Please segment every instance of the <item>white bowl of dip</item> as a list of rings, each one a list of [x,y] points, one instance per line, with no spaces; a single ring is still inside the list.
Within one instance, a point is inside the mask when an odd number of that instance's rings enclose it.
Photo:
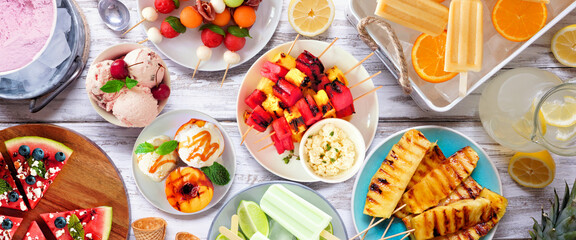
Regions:
[[[324,119],[312,125],[303,136],[299,146],[299,154],[301,162],[307,172],[317,180],[330,183],[337,183],[345,181],[351,178],[358,172],[364,161],[366,149],[362,134],[354,125],[347,121],[336,118]]]

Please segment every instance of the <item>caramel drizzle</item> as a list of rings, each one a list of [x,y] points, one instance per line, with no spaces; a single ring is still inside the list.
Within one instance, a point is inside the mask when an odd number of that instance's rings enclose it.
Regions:
[[[165,155],[163,155],[159,157],[151,167],[149,170],[150,173],[155,173],[158,169],[160,167],[165,164],[170,163],[174,163],[177,161],[173,160],[162,160],[164,156]]]
[[[184,147],[190,148],[194,148],[193,150],[194,154],[191,154],[188,158],[189,161],[198,156],[202,161],[206,161],[220,148],[218,143],[211,143],[211,134],[207,131],[203,131],[193,136],[191,141],[190,137],[188,137],[188,142],[192,142]],[[200,153],[199,149],[204,146],[204,150]]]

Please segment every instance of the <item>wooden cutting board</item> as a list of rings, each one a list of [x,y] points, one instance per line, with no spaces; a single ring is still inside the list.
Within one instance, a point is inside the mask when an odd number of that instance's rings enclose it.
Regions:
[[[0,131],[0,150],[6,159],[9,155],[3,142],[16,137],[29,136],[38,136],[48,138],[62,143],[75,150],[61,172],[57,177],[35,209],[25,212],[9,209],[1,208],[0,213],[6,215],[25,218],[15,234],[14,239],[23,239],[26,232],[32,221],[37,221],[47,239],[55,239],[49,229],[40,216],[41,213],[58,212],[102,206],[111,206],[113,210],[113,221],[110,239],[127,239],[129,231],[130,217],[128,197],[124,183],[117,169],[106,153],[94,143],[85,137],[71,130],[59,126],[43,124],[30,124],[11,127]]]

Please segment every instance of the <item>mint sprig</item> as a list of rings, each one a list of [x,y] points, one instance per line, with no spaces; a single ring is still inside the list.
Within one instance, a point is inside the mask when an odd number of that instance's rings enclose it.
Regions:
[[[3,179],[0,179],[0,194],[2,194],[12,191],[13,188],[8,184],[8,182]]]
[[[216,25],[212,24],[205,24],[199,28],[199,31],[201,31],[205,29],[209,29],[213,32],[219,34],[223,36],[225,36],[225,31],[223,29]]]
[[[79,219],[75,214],[71,214],[70,217],[68,224],[68,229],[72,238],[75,240],[84,240],[85,234],[83,227]]]
[[[136,154],[143,154],[153,152],[159,153],[157,154],[161,155],[166,155],[172,152],[177,148],[178,144],[178,142],[174,140],[173,140],[162,143],[158,148],[155,148],[152,144],[148,142],[144,142],[138,145],[135,151]]]
[[[217,185],[225,185],[229,183],[231,179],[230,180],[230,175],[227,169],[222,165],[217,162],[214,162],[212,166],[206,167],[201,168],[201,169],[212,182]]]
[[[105,85],[100,88],[100,90],[106,93],[113,93],[118,92],[125,86],[129,89],[131,89],[137,85],[138,81],[133,79],[129,77],[126,77],[125,81],[117,80],[112,80],[108,81]]]
[[[27,160],[29,166],[31,171],[33,171],[37,174],[35,175],[43,178],[46,179],[46,173],[47,171],[45,167],[44,162],[40,161],[41,160],[36,160],[31,157],[30,156]]]
[[[252,38],[249,33],[249,30],[245,28],[241,28],[235,25],[228,27],[228,29],[227,29],[229,33],[237,37],[243,38],[248,37]]]
[[[179,18],[173,16],[169,16],[164,20],[170,24],[170,25],[176,32],[180,33],[184,33],[186,32],[186,28],[181,22]]]

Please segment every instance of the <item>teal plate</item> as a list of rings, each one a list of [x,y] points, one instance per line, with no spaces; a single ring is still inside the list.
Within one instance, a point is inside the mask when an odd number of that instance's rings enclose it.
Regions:
[[[480,185],[489,189],[497,193],[502,194],[502,185],[497,170],[484,150],[475,142],[461,133],[448,128],[437,126],[424,126],[415,128],[423,133],[428,140],[432,142],[437,141],[440,148],[445,155],[449,156],[464,147],[470,146],[479,154],[479,160],[472,176]],[[352,201],[353,219],[356,231],[359,232],[367,228],[373,217],[363,214],[366,196],[368,192],[368,186],[372,177],[379,168],[383,160],[387,156],[393,145],[397,143],[408,129],[406,129],[390,136],[372,150],[367,159],[356,180],[353,191]],[[382,235],[389,220],[387,220],[368,231],[368,235],[366,239],[379,239]],[[389,236],[406,231],[407,229],[401,220],[395,219],[387,234]],[[480,240],[488,240],[492,239],[497,226],[485,236]],[[400,240],[403,236],[401,235],[390,240]]]

